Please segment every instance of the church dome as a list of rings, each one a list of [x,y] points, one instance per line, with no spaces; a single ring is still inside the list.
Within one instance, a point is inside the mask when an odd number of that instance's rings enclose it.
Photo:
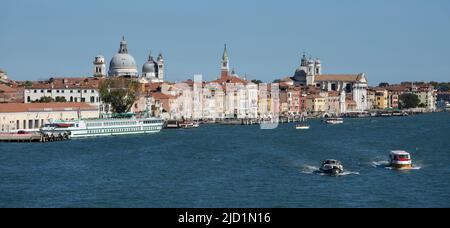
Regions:
[[[110,63],[110,70],[117,69],[135,69],[137,68],[136,63],[134,57],[128,54],[119,54],[121,53],[114,55]]]
[[[151,54],[150,53],[148,61],[143,65],[142,72],[143,74],[150,73],[155,73],[157,70],[157,66],[158,68],[157,62],[155,62]]]
[[[112,76],[129,76],[134,77],[138,76],[137,67],[134,57],[129,54],[128,53],[127,43],[124,38],[123,38],[120,44],[120,48],[118,54],[114,55],[110,62],[109,69],[109,75]]]

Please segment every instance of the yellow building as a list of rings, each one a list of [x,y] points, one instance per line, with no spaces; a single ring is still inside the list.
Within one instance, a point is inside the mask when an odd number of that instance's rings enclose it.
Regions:
[[[319,95],[308,95],[306,98],[306,108],[308,112],[325,112],[327,109],[326,100],[328,100],[324,97]]]
[[[389,94],[387,90],[385,89],[376,89],[375,94],[375,108],[378,109],[387,109],[388,107],[388,96]]]

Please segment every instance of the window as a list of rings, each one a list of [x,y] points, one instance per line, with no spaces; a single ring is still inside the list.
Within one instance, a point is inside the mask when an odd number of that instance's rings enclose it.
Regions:
[[[37,90],[34,90],[34,93],[37,93]]]
[[[85,102],[85,98],[81,98],[81,102]]]
[[[52,91],[51,90],[47,90],[47,93],[51,93]]]
[[[44,90],[41,90],[41,93],[44,93]]]
[[[90,97],[90,102],[93,103],[95,103],[95,97],[93,96]]]
[[[29,96],[27,96],[27,102],[31,102],[31,97]]]

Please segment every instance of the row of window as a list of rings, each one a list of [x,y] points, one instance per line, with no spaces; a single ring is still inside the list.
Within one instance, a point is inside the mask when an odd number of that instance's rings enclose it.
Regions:
[[[86,102],[86,98],[82,97],[83,98],[78,99],[78,97],[73,97],[71,96],[68,101],[69,102],[80,102],[84,103]],[[100,102],[100,101],[99,97],[90,96],[90,103],[96,103]],[[27,102],[32,102],[31,97],[32,96],[27,96]],[[56,100],[62,99],[60,101],[64,98],[65,100],[65,97],[55,97]],[[38,99],[34,100],[36,101],[40,100]]]
[[[114,133],[131,132],[136,132],[141,131],[141,129],[140,127],[136,127],[134,128],[126,128],[108,129],[88,130],[88,134],[92,134],[109,133]],[[159,129],[156,127],[144,127],[143,130],[146,131],[154,131]]]
[[[65,93],[65,90],[56,90],[56,93]],[[52,90],[48,90],[45,92],[49,93],[52,93]],[[80,93],[83,91],[81,90],[77,90],[76,93]],[[35,90],[32,92],[37,93],[38,93],[39,90]],[[87,93],[88,93],[88,90],[85,90],[82,92]],[[95,93],[95,90],[92,90],[89,92],[94,93]],[[44,90],[40,90],[40,93],[44,93]],[[70,90],[70,93],[74,93],[74,90]]]

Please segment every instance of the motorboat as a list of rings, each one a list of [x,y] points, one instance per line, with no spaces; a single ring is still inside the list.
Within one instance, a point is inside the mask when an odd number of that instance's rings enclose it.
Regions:
[[[396,151],[391,151],[390,156],[390,166],[395,169],[411,169],[412,167],[412,161],[410,153],[409,153],[405,151],[398,150]]]
[[[326,124],[330,124],[334,125],[339,124],[343,124],[344,122],[343,118],[327,118],[325,121]]]
[[[325,174],[336,175],[342,174],[345,171],[341,162],[333,159],[329,159],[322,162],[320,169],[320,172]]]

